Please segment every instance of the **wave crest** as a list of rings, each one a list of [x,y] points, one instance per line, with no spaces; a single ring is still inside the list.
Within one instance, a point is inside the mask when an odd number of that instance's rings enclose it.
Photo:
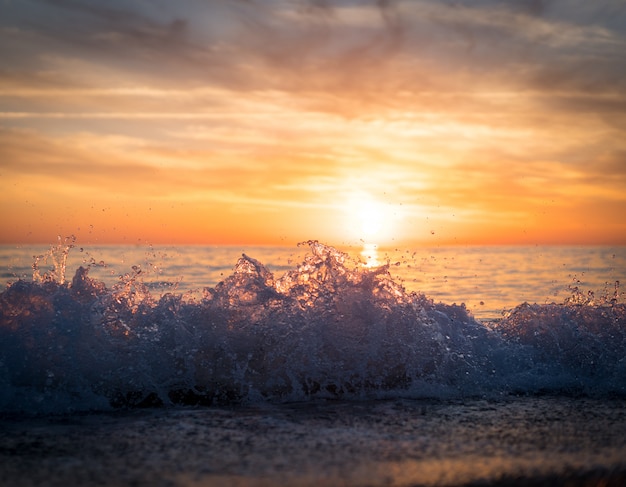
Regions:
[[[71,283],[49,279],[36,282],[15,281],[0,296],[0,411],[52,412],[130,406],[267,401],[299,401],[314,398],[367,398],[385,396],[446,396],[521,393],[531,394],[547,390],[581,393],[626,394],[626,368],[622,352],[626,347],[626,309],[624,305],[520,305],[495,325],[480,324],[463,306],[435,303],[423,294],[409,293],[390,276],[388,267],[363,268],[335,248],[309,240],[310,251],[301,264],[277,279],[261,262],[243,254],[230,276],[213,288],[205,289],[202,299],[170,293],[157,298],[142,284],[139,268],[111,288],[89,277],[87,268],[79,267]]]

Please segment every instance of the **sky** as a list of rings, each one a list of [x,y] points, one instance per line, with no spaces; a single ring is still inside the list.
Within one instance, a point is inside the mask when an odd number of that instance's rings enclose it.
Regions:
[[[60,236],[75,235],[80,243],[253,244],[292,244],[310,238],[337,245],[361,242],[383,244],[626,244],[626,2],[622,0],[436,0],[0,0],[0,243],[52,243]]]

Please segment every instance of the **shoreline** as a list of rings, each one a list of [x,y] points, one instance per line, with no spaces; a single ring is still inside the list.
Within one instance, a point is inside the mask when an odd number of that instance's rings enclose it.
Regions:
[[[136,410],[0,420],[0,484],[13,486],[112,485],[212,486],[217,485],[252,486],[386,486],[511,487],[537,485],[576,486],[623,485],[626,478],[626,413],[625,401],[559,397],[522,397],[493,401],[479,399],[460,401],[390,399],[361,402],[324,402],[213,408],[196,407]]]

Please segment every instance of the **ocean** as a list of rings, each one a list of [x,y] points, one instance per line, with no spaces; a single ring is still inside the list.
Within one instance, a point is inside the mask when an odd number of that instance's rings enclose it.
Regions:
[[[0,463],[0,485],[413,485],[625,485],[626,479],[626,307],[621,286],[626,277],[626,247],[535,246],[531,247],[334,247],[315,241],[287,247],[191,246],[82,246],[70,238],[51,246],[0,246]]]

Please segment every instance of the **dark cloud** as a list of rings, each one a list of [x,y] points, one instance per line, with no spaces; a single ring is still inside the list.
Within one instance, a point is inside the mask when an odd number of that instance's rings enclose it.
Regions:
[[[181,3],[175,12],[157,2],[148,10],[122,2],[88,2],[73,0],[42,0],[30,9],[16,7],[11,19],[18,30],[11,45],[5,45],[7,56],[20,63],[10,52],[16,48],[22,49],[31,64],[54,55],[103,63],[124,72],[161,84],[171,81],[184,84],[205,82],[230,86],[291,89],[317,75],[331,79],[325,71],[337,70],[341,81],[344,71],[360,68],[360,73],[348,77],[365,81],[374,63],[381,69],[401,48],[405,26],[395,2],[388,0],[373,0],[365,3],[314,1],[299,2],[300,9],[291,9],[289,3],[273,2],[216,2],[202,9],[201,15],[195,16],[190,4]],[[337,20],[335,11],[347,7],[378,10],[380,20],[378,25],[346,25]],[[23,47],[25,39],[32,48],[30,53]]]
[[[14,67],[24,66],[38,73],[49,71],[46,60],[53,56],[80,59],[116,70],[132,84],[135,79],[154,86],[220,85],[234,89],[275,89],[289,91],[328,91],[361,97],[363,92],[424,89],[435,90],[485,88],[509,86],[513,89],[582,90],[604,89],[624,92],[625,66],[621,60],[626,44],[626,30],[612,0],[573,4],[556,0],[518,0],[504,3],[489,0],[447,2],[404,2],[389,0],[350,0],[218,1],[203,5],[186,2],[153,2],[145,4],[114,1],[43,0],[36,2],[25,0],[30,9],[15,3],[5,21],[4,46],[0,46],[0,55]]]
[[[405,26],[401,14],[398,9],[395,2],[392,0],[377,0],[376,3],[379,9],[382,18],[384,22],[393,44],[398,45],[402,39]]]
[[[489,0],[446,2],[404,2],[389,0],[302,0],[266,1],[222,0],[203,5],[157,1],[146,4],[117,1],[42,0],[13,4],[3,24],[0,58],[5,61],[0,72],[0,82],[15,86],[89,86],[100,73],[85,81],[59,60],[80,64],[84,76],[86,66],[102,71],[103,86],[113,77],[118,84],[174,88],[216,86],[231,90],[275,90],[302,95],[297,102],[310,108],[349,113],[364,108],[396,107],[405,101],[396,98],[397,91],[433,93],[491,91],[554,93],[546,102],[554,110],[574,111],[583,110],[611,115],[623,113],[624,99],[610,99],[597,95],[626,93],[626,64],[622,62],[626,43],[626,27],[619,28],[621,19],[614,0],[573,4],[557,0],[518,0],[506,3]]]
[[[550,0],[516,0],[508,2],[509,6],[516,9],[519,9],[519,11],[532,16],[538,17],[543,15],[551,2]]]
[[[20,66],[30,70],[32,77],[51,72],[51,61],[63,59],[82,62],[107,69],[110,73],[117,72],[119,77],[126,77],[128,86],[139,82],[144,85],[163,86],[174,83],[184,86],[210,75],[218,81],[222,78],[226,83],[231,77],[232,63],[225,55],[215,55],[213,41],[194,38],[187,11],[173,13],[155,4],[153,9],[146,11],[133,9],[134,5],[112,2],[86,2],[70,0],[44,0],[37,2],[24,1],[28,8],[19,3],[13,10],[9,20],[11,27],[6,27],[2,36],[5,42],[0,46],[0,55],[13,70]],[[65,85],[73,85],[72,80],[64,79]]]
[[[80,21],[70,26],[66,24],[43,26],[39,26],[40,30],[55,38],[77,47],[89,48],[103,51],[112,50],[123,56],[125,50],[156,58],[161,57],[164,53],[181,54],[198,50],[197,46],[193,45],[190,39],[188,22],[185,18],[176,17],[162,21],[152,18],[146,14],[127,9],[123,9],[71,0],[45,0],[50,4],[69,14],[70,19],[74,17]]]
[[[619,62],[616,56],[596,57],[583,57],[573,58],[567,56],[552,63],[528,63],[526,68],[527,74],[526,82],[528,86],[540,91],[551,92],[560,91],[583,92],[589,94],[585,99],[578,98],[569,100],[569,107],[592,108],[592,104],[600,111],[623,111],[626,99],[619,100],[608,103],[601,99],[594,99],[593,94],[609,92],[615,94],[626,93],[626,63]],[[566,99],[560,98],[555,101],[560,104]]]

